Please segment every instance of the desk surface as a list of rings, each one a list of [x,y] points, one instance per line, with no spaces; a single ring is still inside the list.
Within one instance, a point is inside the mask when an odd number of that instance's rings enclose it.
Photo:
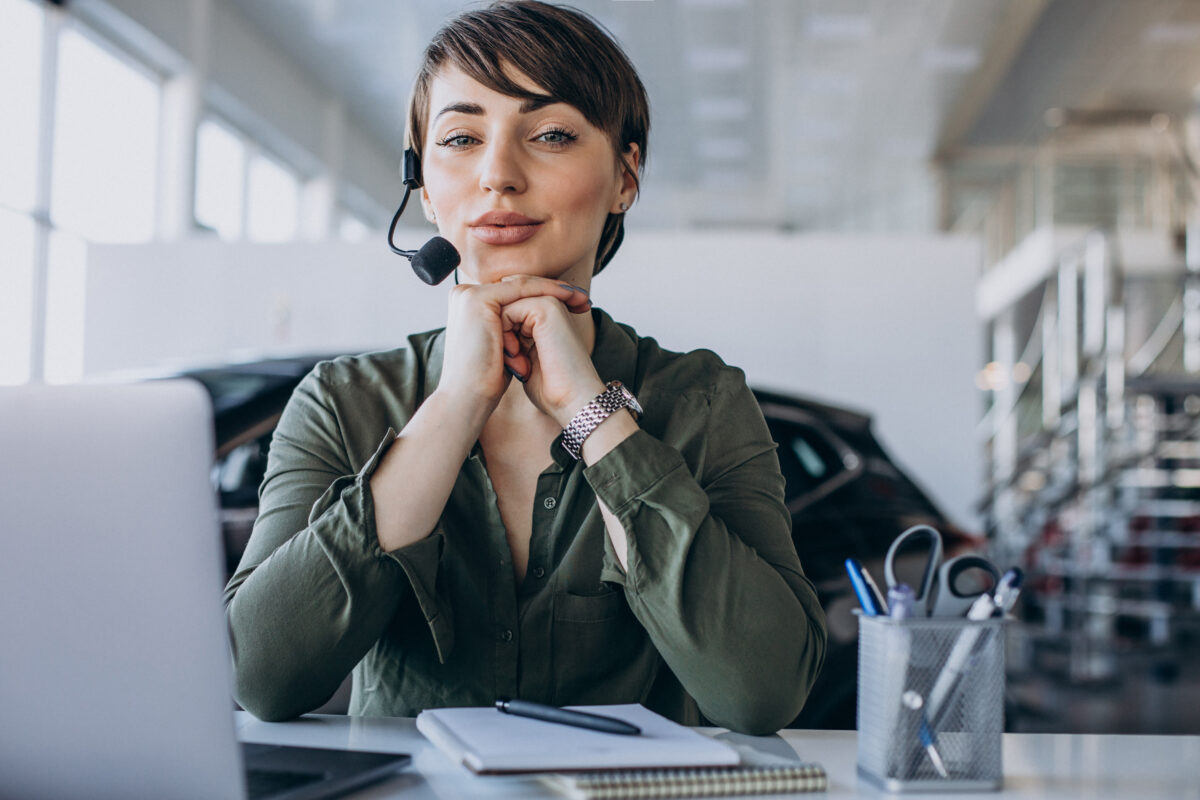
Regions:
[[[1127,798],[1139,800],[1200,800],[1200,736],[1131,736],[1060,734],[1005,734],[1004,741],[1005,787],[1000,793],[977,793],[976,797],[1064,799],[1091,798]],[[238,735],[241,741],[410,753],[414,766],[391,779],[352,795],[357,800],[388,798],[456,800],[467,797],[500,798],[558,797],[527,776],[477,776],[443,756],[417,732],[414,719],[312,715],[287,723],[263,723],[246,712],[237,712]],[[774,737],[748,737],[712,729],[702,729],[707,733],[778,754],[785,747],[804,759],[822,764],[830,776],[829,798],[888,796],[856,777],[856,733],[786,730]],[[949,794],[903,794],[894,797],[945,799]]]

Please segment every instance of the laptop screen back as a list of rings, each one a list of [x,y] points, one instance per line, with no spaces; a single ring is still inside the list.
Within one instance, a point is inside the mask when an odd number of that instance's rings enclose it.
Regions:
[[[0,388],[0,621],[0,796],[30,798],[241,797],[243,783],[230,694],[231,669],[221,602],[222,571],[216,499],[209,480],[213,454],[210,400],[198,383],[183,381],[129,385]]]

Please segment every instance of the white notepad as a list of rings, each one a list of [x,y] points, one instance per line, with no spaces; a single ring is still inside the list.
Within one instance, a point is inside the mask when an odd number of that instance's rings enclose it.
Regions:
[[[417,729],[440,750],[454,760],[479,773],[650,768],[737,766],[740,762],[739,754],[731,746],[671,721],[637,704],[624,705],[578,706],[573,709],[622,719],[642,729],[642,735],[633,736],[617,735],[505,714],[492,707],[431,709],[421,712],[416,721]]]

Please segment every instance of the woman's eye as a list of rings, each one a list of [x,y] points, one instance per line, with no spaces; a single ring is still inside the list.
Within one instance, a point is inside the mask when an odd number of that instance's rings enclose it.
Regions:
[[[465,147],[475,141],[473,137],[465,134],[454,134],[445,138],[438,143],[441,146],[445,147],[458,148]]]
[[[558,146],[564,146],[574,141],[577,137],[566,130],[556,129],[545,132],[536,138],[540,141],[542,141],[548,144]]]

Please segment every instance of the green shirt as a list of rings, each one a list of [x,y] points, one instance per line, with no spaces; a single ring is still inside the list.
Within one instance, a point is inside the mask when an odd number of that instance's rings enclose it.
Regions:
[[[297,387],[276,428],[260,493],[260,511],[249,544],[225,595],[239,703],[265,720],[293,718],[322,704],[353,669],[351,714],[411,716],[429,707],[487,705],[504,696],[562,705],[637,702],[685,724],[711,723],[758,735],[779,729],[796,717],[820,668],[825,652],[824,615],[793,547],[775,446],[743,374],[707,350],[673,354],[597,309],[593,361],[602,381],[618,379],[634,391],[645,411],[637,432],[591,466],[570,458],[556,438],[537,482],[526,576],[518,584],[495,495],[478,443],[466,459],[436,527],[427,538],[387,554],[378,545],[369,479],[387,448],[439,381],[445,336],[442,330],[409,337],[409,347],[320,363]],[[622,523],[628,538],[628,572],[617,561],[595,498],[600,497]]]

